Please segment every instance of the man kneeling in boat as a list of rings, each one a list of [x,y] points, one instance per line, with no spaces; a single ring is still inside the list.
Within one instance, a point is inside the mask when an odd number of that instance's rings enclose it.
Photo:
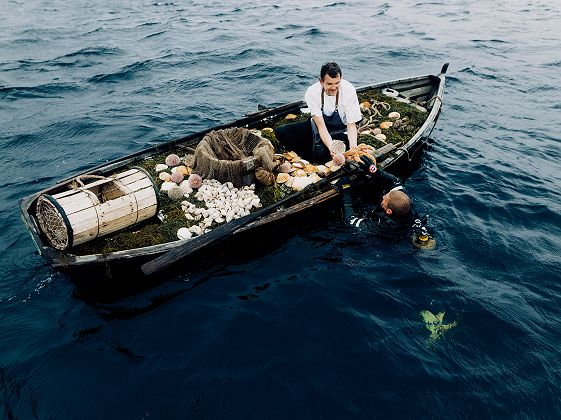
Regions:
[[[353,208],[351,193],[351,184],[348,178],[340,178],[334,186],[342,194],[343,208],[343,219],[345,224],[359,231],[369,232],[386,239],[402,239],[409,236],[414,229],[421,227],[421,220],[409,197],[403,190],[403,185],[398,178],[378,168],[373,160],[366,156],[362,156],[358,168],[368,179],[366,186],[370,199],[374,196],[381,197],[381,202],[373,208],[367,208],[363,215],[357,216]]]
[[[299,123],[281,125],[275,129],[275,137],[289,150],[293,150],[305,159],[318,163],[331,160],[334,155],[342,152],[335,152],[330,149],[334,139],[341,140],[346,144],[347,150],[356,147],[358,134],[356,123],[362,120],[362,116],[355,87],[346,80],[342,79],[342,71],[337,63],[332,62],[324,64],[321,68],[319,81],[308,88],[304,98],[312,116],[310,120]]]

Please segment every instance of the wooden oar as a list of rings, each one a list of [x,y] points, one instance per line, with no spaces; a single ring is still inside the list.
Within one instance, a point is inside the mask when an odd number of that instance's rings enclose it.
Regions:
[[[147,276],[154,274],[164,269],[204,247],[231,234],[238,229],[250,223],[259,218],[270,214],[283,205],[292,200],[296,199],[313,188],[318,188],[343,176],[348,175],[356,171],[356,168],[346,165],[339,170],[327,176],[318,182],[267,207],[254,212],[241,218],[222,225],[205,234],[188,241],[144,264],[141,267],[142,272]]]

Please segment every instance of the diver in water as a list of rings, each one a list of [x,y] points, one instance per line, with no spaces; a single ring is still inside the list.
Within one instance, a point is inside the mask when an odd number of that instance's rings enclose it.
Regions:
[[[357,231],[371,233],[376,236],[391,240],[398,240],[411,237],[414,244],[424,245],[424,242],[434,241],[424,226],[408,195],[404,192],[402,183],[398,178],[376,167],[375,160],[363,155],[360,163],[348,163],[368,178],[365,186],[367,198],[377,197],[374,205],[367,205],[359,215],[355,212],[350,191],[352,184],[346,176],[341,178],[333,185],[342,195],[343,220],[346,225]]]

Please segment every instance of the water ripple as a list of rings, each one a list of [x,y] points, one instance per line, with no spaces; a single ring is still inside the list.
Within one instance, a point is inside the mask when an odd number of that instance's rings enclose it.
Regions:
[[[488,8],[463,0],[457,2],[275,1],[248,4],[229,1],[119,3],[8,1],[0,18],[0,121],[4,177],[0,185],[1,276],[0,303],[3,313],[0,366],[5,416],[13,418],[108,418],[116,416],[136,418],[228,418],[233,411],[239,418],[443,418],[555,418],[561,389],[561,277],[558,269],[561,252],[561,160],[558,86],[561,7],[553,1],[501,1]],[[243,244],[243,257],[228,255],[198,272],[188,260],[178,275],[123,291],[115,281],[111,293],[96,295],[74,290],[69,278],[50,269],[36,251],[19,219],[17,201],[60,180],[118,157],[240,117],[260,103],[270,105],[301,99],[306,87],[316,80],[321,62],[338,60],[349,80],[370,83],[438,71],[444,62],[450,62],[442,114],[422,161],[404,184],[419,211],[428,214],[438,247],[433,251],[413,249],[408,243],[391,244],[349,234],[334,211],[321,222],[310,215],[307,222]],[[444,320],[458,324],[434,341],[420,314],[422,310],[445,313]],[[109,381],[120,393],[101,393]]]
[[[33,86],[22,86],[0,87],[0,98],[11,101],[15,101],[19,99],[57,98],[62,98],[72,91],[77,91],[81,89],[79,85],[71,83],[50,83],[45,85]]]

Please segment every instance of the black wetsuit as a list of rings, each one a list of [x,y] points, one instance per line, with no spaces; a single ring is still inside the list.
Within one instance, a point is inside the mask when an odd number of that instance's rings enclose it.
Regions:
[[[403,215],[387,215],[380,205],[372,206],[366,206],[365,211],[359,215],[355,213],[352,203],[351,188],[343,189],[342,197],[343,203],[343,219],[345,224],[357,231],[374,234],[376,236],[392,240],[398,240],[409,236],[413,228],[420,223],[419,216],[412,204],[408,212]],[[380,169],[378,169],[373,175],[369,176],[370,180],[367,186],[367,195],[376,198],[378,204],[384,195],[392,190],[403,190],[402,182],[396,177]],[[375,191],[370,187],[376,187]]]

